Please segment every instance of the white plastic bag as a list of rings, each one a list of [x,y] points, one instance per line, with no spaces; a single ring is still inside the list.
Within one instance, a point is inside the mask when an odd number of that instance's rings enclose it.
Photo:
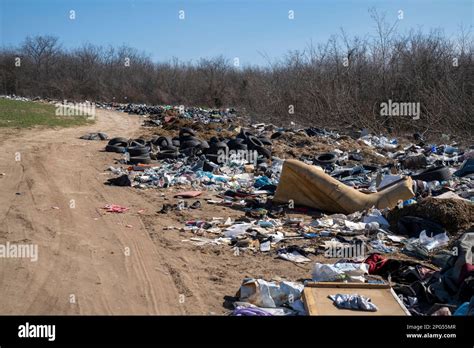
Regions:
[[[420,244],[426,248],[429,251],[438,247],[446,245],[449,243],[449,238],[446,233],[447,232],[437,234],[433,237],[426,236],[428,235],[424,229],[420,234],[419,237]]]
[[[301,297],[301,292],[303,291],[304,285],[292,282],[286,281],[279,283],[266,281],[262,279],[245,279],[240,289],[240,296],[239,300],[251,303],[260,307],[274,308],[279,307],[286,303],[290,303],[295,301]]]
[[[326,264],[316,263],[313,269],[312,275],[312,279],[318,282],[322,282],[339,281],[346,280],[350,282],[365,282],[364,274],[368,274],[369,266],[364,263],[346,263]]]

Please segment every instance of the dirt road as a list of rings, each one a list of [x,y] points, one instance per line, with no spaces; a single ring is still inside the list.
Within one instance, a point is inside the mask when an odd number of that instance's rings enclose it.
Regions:
[[[140,133],[141,117],[109,111],[97,110],[97,121],[94,125],[74,128],[22,130],[0,130],[0,172],[5,174],[0,177],[0,244],[13,243],[38,245],[38,258],[36,262],[23,258],[0,258],[0,269],[0,314],[224,314],[224,295],[234,295],[244,276],[271,278],[277,276],[296,279],[310,274],[310,265],[302,267],[264,255],[234,255],[228,246],[198,247],[182,241],[190,236],[176,230],[167,230],[163,227],[181,225],[187,219],[217,216],[234,217],[241,216],[243,212],[224,207],[204,206],[202,210],[166,214],[156,214],[165,200],[172,203],[173,190],[164,191],[104,186],[109,174],[105,171],[120,155],[103,152],[104,142],[80,140],[79,136],[92,131],[102,131],[112,136],[134,136]],[[124,205],[131,209],[123,214],[106,213],[100,208],[108,203]]]
[[[38,262],[33,262],[27,259],[9,258],[1,259],[0,280],[3,289],[0,298],[0,313],[5,314],[148,314],[164,313],[177,314],[184,312],[179,302],[179,294],[170,275],[162,272],[163,262],[150,240],[139,217],[131,214],[104,214],[98,209],[108,202],[130,206],[137,202],[138,197],[129,190],[119,190],[104,185],[104,166],[110,154],[98,152],[104,145],[99,142],[86,142],[77,138],[85,132],[99,129],[107,133],[133,136],[140,124],[139,118],[105,111],[99,111],[97,124],[86,127],[52,130],[31,130],[10,134],[1,142],[0,171],[6,174],[0,179],[0,236],[2,243],[38,244]]]

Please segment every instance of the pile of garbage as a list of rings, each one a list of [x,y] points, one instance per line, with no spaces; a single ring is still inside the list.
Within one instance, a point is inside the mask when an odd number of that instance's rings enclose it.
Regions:
[[[161,126],[179,119],[191,122],[199,123],[204,125],[211,124],[227,123],[235,121],[238,117],[237,112],[234,108],[219,108],[221,109],[212,108],[192,107],[181,105],[154,105],[131,103],[105,102],[91,102],[86,100],[81,102],[93,104],[97,108],[101,109],[118,111],[134,115],[145,116],[145,125],[152,126]],[[37,101],[57,105],[68,101],[49,98],[36,97],[32,98],[13,95],[0,95],[0,98],[18,101]]]
[[[123,162],[141,167],[133,167],[127,172],[115,168],[111,168],[114,172],[122,175],[126,174],[132,177],[133,186],[137,186],[141,188],[158,187],[168,187],[180,184],[196,185],[198,182],[202,186],[217,186],[221,187],[252,186],[251,177],[255,174],[263,174],[268,179],[260,179],[259,183],[264,182],[272,183],[270,177],[274,174],[268,163],[271,156],[271,147],[272,143],[268,138],[256,136],[247,131],[243,130],[233,138],[211,137],[208,141],[198,137],[193,129],[184,127],[180,129],[179,133],[176,137],[162,136],[156,136],[150,139],[134,139],[116,138],[110,139],[105,149],[106,151],[126,154]],[[154,166],[146,166],[154,161],[160,161],[160,165]]]
[[[111,185],[135,187],[141,189],[177,189],[178,204],[164,204],[156,216],[173,210],[204,209],[209,205],[219,205],[238,208],[244,214],[236,219],[215,216],[211,219],[188,220],[181,226],[169,228],[181,231],[187,237],[181,241],[205,248],[225,248],[237,255],[263,255],[298,265],[311,265],[312,271],[305,280],[244,279],[232,305],[231,315],[308,315],[310,305],[303,295],[305,289],[313,284],[386,284],[397,296],[403,310],[412,315],[474,315],[474,270],[473,266],[474,232],[474,147],[451,141],[446,135],[440,138],[440,144],[429,143],[418,132],[409,138],[392,138],[363,130],[346,134],[336,131],[312,127],[299,129],[279,127],[269,124],[252,124],[246,130],[234,109],[208,109],[180,106],[107,103],[95,103],[96,107],[115,110],[143,116],[145,126],[158,134],[134,139],[119,137],[110,138],[102,132],[84,134],[81,139],[107,141],[105,151],[117,154],[116,163],[108,168],[113,176],[106,182]],[[329,294],[327,299],[336,309],[379,313],[384,310],[380,303],[354,289],[349,292],[338,289]],[[103,208],[108,212],[126,214],[129,208],[108,204]],[[56,101],[48,99],[1,96],[13,100],[40,100],[51,103]],[[212,198],[190,202],[204,192],[213,192]]]
[[[17,96],[13,94],[14,95],[0,95],[0,98],[3,99],[19,101],[25,101],[23,102],[30,101],[33,99],[27,97]]]
[[[114,104],[113,106],[115,110],[132,114],[144,116],[149,116],[146,121],[146,125],[153,126],[159,126],[172,121],[177,118],[201,123],[201,124],[218,123],[224,123],[229,122],[236,118],[236,110],[232,108],[216,109],[208,108],[192,107],[165,105],[158,105],[136,104],[128,103],[130,104]],[[100,104],[100,107],[109,107],[113,105],[106,105]]]
[[[309,282],[351,282],[388,284],[400,298],[407,312],[416,315],[439,315],[472,313],[474,304],[472,259],[474,212],[474,148],[454,143],[438,145],[426,143],[418,133],[411,139],[392,139],[363,132],[355,136],[342,135],[337,132],[318,128],[288,129],[259,123],[249,128],[231,127],[229,132],[210,136],[206,130],[184,127],[144,139],[111,138],[105,150],[120,153],[117,164],[108,168],[115,176],[108,180],[108,184],[146,189],[186,188],[194,190],[182,192],[181,198],[195,198],[205,191],[214,192],[214,197],[204,199],[205,204],[238,207],[244,215],[234,220],[217,216],[209,220],[191,220],[176,229],[190,235],[182,241],[202,247],[227,247],[235,254],[246,253],[250,255],[260,253],[296,264],[315,264]],[[306,282],[245,279],[233,305],[232,315],[291,315],[307,313],[301,294]],[[378,304],[359,294],[333,293],[330,298],[335,307],[353,310],[380,311]],[[200,200],[189,204],[182,201],[175,205],[165,204],[158,214],[173,210],[204,209]],[[161,112],[159,120],[169,117],[169,109]],[[197,117],[193,121],[195,125],[208,122]],[[309,155],[308,148],[321,150]],[[304,218],[291,216],[304,214]]]
[[[458,316],[474,315],[474,292],[473,261],[474,233],[464,233],[455,244],[456,252],[438,252],[437,257],[439,268],[411,260],[404,260],[397,258],[386,257],[379,253],[372,253],[360,263],[348,259],[329,264],[315,263],[311,277],[303,282],[273,281],[266,281],[262,279],[244,279],[233,303],[234,308],[230,315],[245,316],[292,315],[307,315],[308,305],[302,297],[303,290],[308,283],[315,282],[331,284],[326,282],[340,282],[382,284],[389,283],[402,305],[411,315]],[[370,298],[357,294],[354,286],[350,292],[328,296],[337,308],[353,310],[355,315],[359,311],[378,311],[377,304],[371,302]]]

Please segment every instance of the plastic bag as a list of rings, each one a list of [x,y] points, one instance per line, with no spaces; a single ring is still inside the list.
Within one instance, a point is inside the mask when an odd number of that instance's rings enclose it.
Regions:
[[[428,237],[426,232],[425,230],[420,233],[419,238],[420,244],[426,248],[429,251],[438,247],[446,245],[449,243],[449,238],[446,233],[447,232],[437,234],[433,237]]]
[[[326,264],[316,263],[313,269],[312,278],[314,281],[325,282],[346,280],[352,282],[365,282],[364,274],[368,274],[369,266],[364,263],[359,264],[355,263],[346,263]]]

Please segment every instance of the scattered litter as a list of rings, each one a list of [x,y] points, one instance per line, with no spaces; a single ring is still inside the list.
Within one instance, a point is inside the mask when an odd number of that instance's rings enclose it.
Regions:
[[[243,307],[239,307],[235,309],[234,310],[231,315],[234,316],[270,316],[272,315],[268,312],[264,310],[257,307],[246,307],[248,308]]]
[[[395,251],[395,248],[393,247],[389,247],[386,245],[385,245],[383,241],[379,239],[377,239],[372,241],[371,240],[370,244],[372,248],[380,252],[387,253],[391,253]]]
[[[80,137],[80,139],[89,140],[106,140],[108,139],[108,135],[104,133],[100,132],[96,133],[89,133],[84,135]]]
[[[271,245],[270,241],[265,241],[267,242],[260,243],[260,251],[265,252],[267,252],[271,250]]]
[[[419,132],[408,139],[372,134],[367,130],[357,130],[355,136],[315,127],[298,129],[293,122],[288,129],[262,123],[245,127],[235,110],[191,108],[138,104],[102,105],[144,116],[145,127],[153,127],[156,136],[136,139],[111,138],[105,148],[116,162],[105,174],[109,176],[107,184],[145,190],[154,189],[161,201],[156,208],[162,215],[171,212],[186,216],[182,223],[165,229],[167,233],[185,235],[182,241],[197,246],[232,253],[243,260],[259,255],[271,259],[278,258],[299,264],[310,262],[314,254],[334,263],[315,263],[311,276],[316,282],[358,285],[382,285],[385,296],[398,295],[389,308],[377,298],[358,289],[345,293],[338,287],[325,294],[326,305],[329,295],[339,307],[376,311],[377,315],[433,315],[447,312],[433,305],[444,305],[452,314],[467,302],[468,277],[472,272],[472,233],[459,233],[470,230],[474,223],[474,151],[445,137],[440,137],[441,144],[429,144]],[[300,299],[303,282],[267,281],[260,279],[244,279],[231,315],[243,316],[304,314],[307,303]],[[241,216],[218,216],[221,208],[225,215],[228,208],[242,212]],[[108,204],[106,211],[122,213],[129,208]],[[205,214],[205,208],[212,209],[214,217]],[[199,196],[207,197],[200,200],[192,199]],[[458,253],[451,251],[453,243]],[[284,287],[292,283],[291,291]]]
[[[329,295],[329,298],[334,301],[334,305],[341,309],[350,309],[355,310],[370,311],[374,312],[378,310],[377,306],[371,302],[370,298],[365,297],[361,295],[355,294],[337,294],[335,295]]]
[[[292,302],[300,298],[304,285],[288,281],[276,282],[269,282],[262,279],[250,279],[244,279],[239,291],[240,295],[239,301],[249,302],[260,307],[272,308],[279,307],[290,302]]]
[[[425,247],[428,251],[430,251],[441,246],[447,245],[449,242],[449,238],[446,233],[442,233],[438,234],[433,237],[428,237],[426,231],[422,231],[420,234],[419,239],[420,244]]]
[[[293,251],[291,252],[279,252],[278,254],[278,258],[297,263],[302,263],[309,262],[312,260],[302,255],[298,252],[297,251]]]
[[[123,174],[122,176],[114,178],[111,178],[107,180],[107,183],[111,185],[118,186],[131,186],[131,181],[128,175],[127,174]]]
[[[129,208],[122,206],[114,204],[107,204],[101,209],[105,209],[108,212],[119,213],[123,213],[129,210]]]
[[[326,264],[316,263],[313,268],[312,279],[317,282],[345,281],[354,282],[364,282],[365,280],[364,274],[368,274],[369,269],[367,264],[363,263],[359,264],[353,263],[346,263]]]

